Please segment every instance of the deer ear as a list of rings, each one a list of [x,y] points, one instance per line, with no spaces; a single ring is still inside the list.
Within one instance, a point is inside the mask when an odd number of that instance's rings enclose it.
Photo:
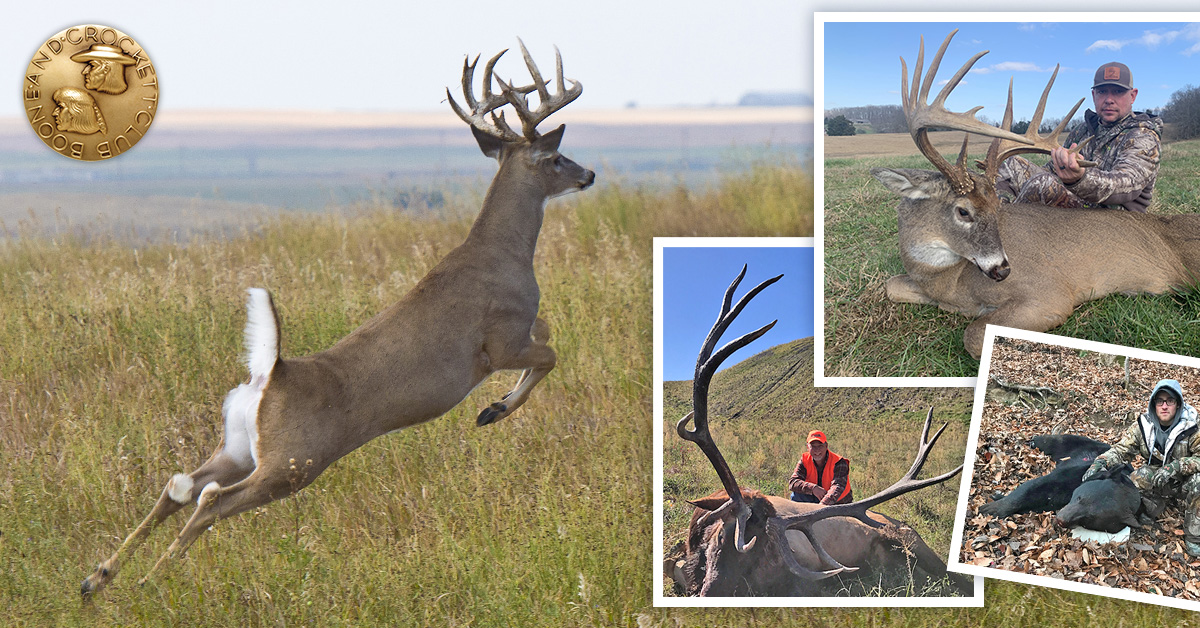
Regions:
[[[559,127],[541,136],[533,142],[532,146],[536,152],[545,153],[550,153],[557,152],[565,129],[565,125],[560,125]]]
[[[928,198],[932,195],[927,185],[927,177],[923,171],[904,169],[873,168],[870,173],[881,183],[891,191],[905,198],[913,200]]]
[[[503,140],[478,129],[474,126],[470,127],[483,154],[488,157],[499,160],[504,144]]]

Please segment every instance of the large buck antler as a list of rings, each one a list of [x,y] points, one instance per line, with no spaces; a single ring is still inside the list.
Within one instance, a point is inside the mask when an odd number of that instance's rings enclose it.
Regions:
[[[957,30],[955,28],[946,38],[932,61],[924,80],[920,82],[924,53],[923,35],[909,90],[907,64],[902,57],[902,103],[910,133],[922,154],[940,171],[946,176],[957,194],[964,195],[974,190],[975,184],[966,165],[966,159],[969,134],[973,133],[994,138],[987,154],[986,162],[977,164],[983,169],[988,180],[994,182],[998,174],[999,165],[1010,156],[1023,153],[1049,153],[1060,145],[1059,136],[1083,102],[1082,97],[1053,131],[1044,137],[1038,134],[1047,99],[1058,73],[1058,65],[1044,90],[1026,134],[1020,135],[1010,131],[1013,116],[1012,83],[1010,79],[1007,107],[1000,127],[994,127],[975,118],[975,114],[984,107],[978,105],[965,112],[952,112],[946,109],[945,100],[980,58],[989,52],[985,50],[975,54],[960,68],[937,95],[932,103],[926,103],[943,56]],[[928,130],[936,127],[968,132],[956,163],[952,165],[934,148],[928,137]],[[1080,160],[1080,165],[1086,167],[1096,166],[1092,161]],[[1072,151],[1078,152],[1080,145]]]
[[[739,552],[746,552],[754,546],[756,539],[744,540],[745,524],[751,513],[733,474],[714,441],[709,430],[707,404],[708,389],[712,378],[721,363],[733,353],[761,336],[773,327],[777,321],[772,322],[752,332],[743,335],[722,347],[713,356],[713,350],[722,335],[751,299],[768,286],[779,280],[782,275],[763,281],[741,298],[731,311],[732,296],[747,270],[745,265],[726,291],[720,313],[703,344],[697,360],[693,382],[693,410],[677,423],[677,432],[681,438],[696,443],[714,467],[729,498],[720,508],[705,515],[698,524],[701,528],[705,527],[713,520],[731,512],[736,513],[737,521],[735,537],[735,546]],[[695,430],[688,431],[687,424],[694,419]]]
[[[460,107],[447,88],[447,97],[452,108],[460,118],[478,130],[505,141],[535,140],[539,135],[536,128],[539,123],[577,98],[583,92],[581,83],[573,79],[564,79],[561,55],[556,45],[556,83],[557,93],[551,94],[537,67],[523,42],[518,38],[523,58],[534,82],[529,85],[515,87],[494,75],[494,66],[507,49],[498,53],[488,61],[484,68],[482,98],[476,99],[473,92],[474,72],[480,57],[465,60],[462,81],[464,99],[469,111]],[[503,112],[495,111],[506,104],[514,108],[522,125],[522,134],[517,134],[505,121]],[[539,98],[538,107],[530,111],[527,96],[536,91]],[[493,77],[500,87],[500,93],[492,93]]]
[[[775,321],[732,341],[713,354],[713,349],[723,333],[751,299],[769,285],[780,279],[782,275],[764,281],[750,291],[731,309],[733,294],[746,272],[745,266],[726,291],[719,317],[709,333],[698,356],[693,385],[693,410],[678,422],[677,431],[680,437],[696,443],[715,468],[729,499],[718,508],[701,517],[696,524],[701,529],[728,514],[736,515],[735,546],[739,552],[747,552],[755,546],[758,537],[745,541],[746,522],[751,513],[731,470],[713,439],[708,427],[707,396],[712,377],[721,363],[734,352],[761,336],[775,325]],[[929,434],[933,411],[931,407],[925,421],[916,458],[907,473],[890,487],[868,498],[853,503],[825,506],[799,515],[769,517],[766,528],[781,553],[784,564],[796,575],[804,579],[816,580],[859,569],[841,564],[827,553],[813,534],[813,524],[832,517],[853,517],[872,527],[887,525],[867,516],[869,508],[909,492],[946,481],[961,472],[963,466],[938,476],[921,480],[916,479],[934,446],[948,425],[944,424],[930,439]],[[806,536],[818,557],[824,570],[814,571],[801,565],[790,550],[785,532],[791,529],[798,530]],[[689,432],[685,426],[694,419],[695,429]]]

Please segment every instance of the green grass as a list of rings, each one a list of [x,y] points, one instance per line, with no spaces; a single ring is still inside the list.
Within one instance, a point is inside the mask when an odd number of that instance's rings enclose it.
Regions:
[[[883,287],[888,278],[904,272],[897,248],[896,206],[899,200],[868,174],[872,167],[930,168],[922,156],[902,158],[829,159],[825,164],[825,254],[826,340],[825,375],[830,376],[975,376],[979,364],[962,348],[962,334],[970,319],[942,311],[932,306],[890,303]],[[1049,333],[1190,355],[1200,354],[1200,312],[1195,292],[1154,297],[1115,295],[1079,306],[1067,322]],[[1200,213],[1200,144],[1200,140],[1165,144],[1151,213]]]

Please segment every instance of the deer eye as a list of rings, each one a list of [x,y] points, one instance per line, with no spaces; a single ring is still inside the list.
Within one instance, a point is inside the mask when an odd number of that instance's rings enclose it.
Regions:
[[[957,210],[959,217],[965,221],[969,222],[973,222],[973,218],[971,212],[967,209],[962,207],[958,207]]]

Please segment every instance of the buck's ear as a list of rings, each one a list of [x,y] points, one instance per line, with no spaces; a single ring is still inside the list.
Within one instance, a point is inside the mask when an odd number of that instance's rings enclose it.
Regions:
[[[504,141],[478,129],[474,126],[470,127],[483,154],[488,157],[499,160],[504,145]]]
[[[534,151],[538,153],[552,153],[557,152],[565,129],[565,124],[541,136],[536,140],[532,144]]]
[[[922,170],[878,168],[873,168],[870,172],[877,180],[890,190],[903,197],[912,200],[928,198],[934,195],[933,187],[934,183],[930,176],[931,172]]]

